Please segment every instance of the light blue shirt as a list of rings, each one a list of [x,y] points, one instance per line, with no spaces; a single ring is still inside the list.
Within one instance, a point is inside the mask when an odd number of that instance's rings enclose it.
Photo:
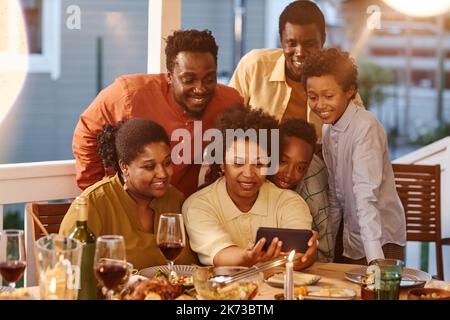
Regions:
[[[404,211],[396,190],[393,171],[387,145],[387,139],[384,129],[373,114],[354,104],[350,103],[341,118],[333,125],[328,124],[323,126],[323,156],[329,172],[329,183],[330,191],[333,195],[330,199],[330,212],[334,238],[336,237],[342,215],[344,215],[343,238],[344,256],[353,259],[360,259],[366,257],[367,261],[384,257],[382,246],[387,243],[392,243],[404,246],[406,242],[406,227]]]

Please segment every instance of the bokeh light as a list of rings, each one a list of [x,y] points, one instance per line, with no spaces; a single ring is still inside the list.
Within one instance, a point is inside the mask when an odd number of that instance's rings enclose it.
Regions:
[[[404,14],[415,17],[427,17],[440,15],[450,11],[450,0],[382,0],[387,4],[394,9]]]
[[[26,78],[28,67],[28,48],[25,25],[20,5],[18,0],[4,0],[0,2],[0,98],[0,124],[4,120],[20,93]]]

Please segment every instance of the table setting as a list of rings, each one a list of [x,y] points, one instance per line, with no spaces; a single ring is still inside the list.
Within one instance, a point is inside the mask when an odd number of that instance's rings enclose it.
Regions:
[[[450,299],[450,283],[433,279],[429,274],[423,271],[404,267],[403,261],[383,259],[370,266],[317,262],[305,270],[293,271],[294,249],[288,255],[249,267],[223,266],[219,267],[173,264],[184,245],[185,237],[181,229],[182,224],[167,222],[159,226],[170,225],[166,230],[171,230],[172,236],[162,229],[158,231],[157,241],[169,264],[136,270],[126,260],[124,238],[117,235],[104,235],[97,238],[93,270],[98,284],[98,298],[113,300],[305,300],[357,300],[390,299],[431,300]],[[26,267],[26,254],[23,243],[23,230],[3,230],[0,235],[0,272],[6,286],[0,286],[0,299],[13,300],[77,300],[80,278],[81,243],[77,240],[51,234],[36,241],[37,263],[39,274],[39,285],[27,288],[15,288],[15,283],[21,278]],[[177,242],[176,249],[170,242]]]

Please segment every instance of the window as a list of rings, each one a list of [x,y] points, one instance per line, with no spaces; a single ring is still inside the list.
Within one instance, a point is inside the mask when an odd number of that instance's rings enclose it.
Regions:
[[[29,67],[28,72],[33,73],[50,73],[52,79],[57,80],[60,74],[60,24],[61,4],[60,0],[5,0],[1,8],[6,9],[5,19],[0,19],[0,36],[8,41],[0,41],[0,54],[10,54],[16,51],[22,44],[26,40],[28,47],[28,57]],[[23,36],[21,30],[25,29],[25,36]],[[20,4],[20,8],[16,6]]]
[[[42,0],[21,0],[21,4],[23,12],[24,21],[26,26],[27,34],[27,40],[28,44],[29,52],[33,54],[42,54]]]

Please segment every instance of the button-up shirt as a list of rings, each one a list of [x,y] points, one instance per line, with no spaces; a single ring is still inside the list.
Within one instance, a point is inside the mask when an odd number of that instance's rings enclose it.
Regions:
[[[229,85],[238,91],[244,99],[244,104],[256,108],[261,108],[266,112],[277,118],[278,120],[282,120],[286,112],[289,117],[301,118],[315,125],[316,130],[318,137],[321,137],[322,120],[307,106],[306,94],[304,87],[300,84],[293,89],[288,83],[285,68],[285,58],[282,49],[255,49],[246,54],[240,61],[229,83]],[[289,103],[293,94],[293,90],[302,90],[298,94],[295,105],[288,110]],[[305,109],[294,112],[292,108],[299,107],[303,102]],[[355,99],[355,103],[362,106],[363,104],[358,95]],[[305,114],[306,118],[299,116]]]
[[[195,193],[184,202],[182,210],[185,220],[185,224],[189,236],[191,247],[199,256],[200,262],[206,265],[212,265],[214,257],[221,250],[231,246],[246,248],[249,243],[255,241],[257,231],[259,227],[272,227],[311,230],[312,219],[307,204],[296,192],[279,188],[269,181],[264,182],[259,191],[257,199],[248,213],[240,211],[227,193],[225,178],[222,177],[212,184]]]
[[[335,125],[323,125],[323,156],[329,171],[329,182],[330,192],[335,194],[329,199],[337,199],[332,201],[330,208],[333,222],[333,232],[335,236],[343,213],[343,255],[352,259],[360,259],[366,257],[367,261],[384,257],[382,246],[387,243],[392,243],[404,246],[406,242],[406,228],[404,211],[396,190],[393,171],[388,150],[387,139],[384,129],[373,114],[351,103]]]
[[[201,140],[204,131],[215,126],[216,118],[225,110],[236,103],[242,103],[242,99],[237,91],[232,88],[218,84],[213,97],[206,109],[201,119],[201,126],[195,126],[194,121],[175,100],[173,92],[167,81],[166,74],[138,74],[122,76],[116,79],[114,83],[102,90],[87,109],[83,112],[75,129],[73,141],[73,150],[76,161],[76,176],[79,187],[83,189],[102,179],[105,174],[104,167],[97,151],[97,142],[96,137],[106,123],[115,124],[120,121],[132,118],[141,118],[155,121],[163,127],[170,138],[173,131],[177,129],[186,129],[190,136],[190,141],[180,140],[171,142],[172,147],[180,143],[187,143],[190,147],[192,163],[183,163],[174,165],[174,172],[171,183],[187,196],[193,193],[197,188],[200,165],[194,164],[194,157],[201,157],[202,150],[207,144]],[[194,141],[194,129],[198,134],[198,138]],[[199,140],[201,145],[194,148]],[[196,163],[202,163],[200,158]]]

